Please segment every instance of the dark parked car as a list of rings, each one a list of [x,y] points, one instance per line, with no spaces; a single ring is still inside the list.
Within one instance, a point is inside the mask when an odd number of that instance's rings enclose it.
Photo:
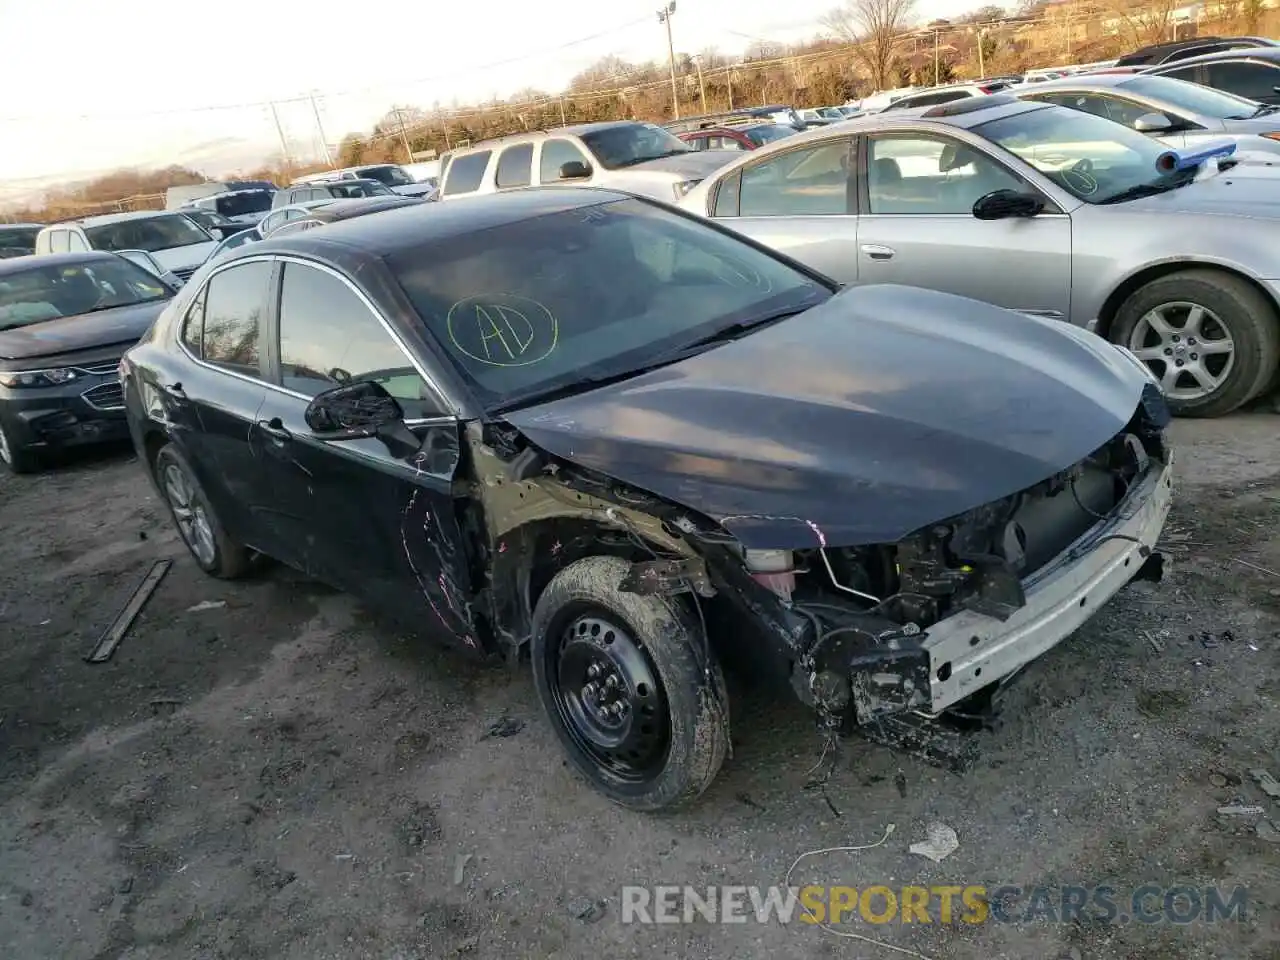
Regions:
[[[740,123],[729,122],[722,124],[714,124],[704,128],[677,133],[678,137],[697,150],[752,150],[778,139],[793,135],[799,131],[791,125],[765,121],[752,120]]]
[[[265,238],[277,238],[311,229],[320,226],[387,210],[430,202],[422,197],[395,194],[390,196],[380,196],[338,200],[313,207],[301,217],[287,220],[262,232]]]
[[[35,238],[44,225],[40,224],[0,224],[0,259],[29,255],[34,252]]]
[[[1250,49],[1233,49],[1150,68],[1144,72],[1196,83],[1272,106],[1280,105],[1280,47],[1261,47]]]
[[[121,354],[138,340],[175,293],[166,283],[119,255],[103,252],[34,256],[0,260],[0,461],[13,472],[24,473],[39,467],[40,453],[56,448],[128,437],[118,373]]]
[[[1133,577],[1158,577],[1157,542],[1171,499],[1164,399],[1139,360],[1085,331],[950,295],[894,285],[847,289],[736,234],[664,205],[611,191],[559,188],[387,211],[244,248],[199,275],[121,365],[133,441],[199,566],[218,577],[243,575],[255,550],[361,596],[377,610],[477,654],[530,655],[537,692],[569,759],[607,797],[637,810],[669,807],[694,798],[712,781],[729,747],[728,708],[719,660],[737,658],[791,684],[829,732],[857,728],[889,742],[920,745],[924,715],[979,708],[996,684],[1065,638]]]
[[[1122,56],[1116,60],[1114,66],[1151,66],[1176,62],[1201,55],[1222,52],[1277,47],[1276,41],[1259,37],[1243,36],[1239,37],[1201,37],[1150,45]]]
[[[271,209],[312,201],[328,199],[342,199],[381,196],[399,196],[379,181],[370,179],[349,179],[336,181],[327,181],[288,186],[280,189],[273,195]]]

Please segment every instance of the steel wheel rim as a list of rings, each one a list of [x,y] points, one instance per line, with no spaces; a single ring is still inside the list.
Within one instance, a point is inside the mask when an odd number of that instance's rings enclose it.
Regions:
[[[1130,338],[1129,348],[1160,380],[1162,389],[1168,398],[1178,400],[1199,400],[1219,390],[1234,370],[1235,345],[1229,328],[1215,312],[1199,304],[1186,301],[1171,301],[1152,308],[1140,318]]]
[[[619,621],[594,609],[572,618],[558,633],[558,641],[549,651],[547,678],[561,724],[578,750],[600,769],[619,780],[637,784],[653,779],[665,765],[671,742],[670,708],[665,691],[641,644]]]
[[[203,565],[212,565],[216,556],[216,547],[206,508],[200,497],[195,492],[184,471],[174,463],[165,466],[163,487],[180,534],[190,550]]]
[[[0,425],[0,460],[7,464],[12,465],[12,453],[6,431],[2,425]]]

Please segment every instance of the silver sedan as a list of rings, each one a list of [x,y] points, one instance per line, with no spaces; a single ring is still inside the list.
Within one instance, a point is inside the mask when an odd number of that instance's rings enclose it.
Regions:
[[[741,156],[693,189],[681,205],[849,284],[893,282],[928,287],[1083,326],[1133,351],[1160,381],[1173,408],[1183,415],[1220,416],[1263,392],[1273,380],[1280,351],[1280,250],[1275,241],[1280,213],[1280,170],[1260,164],[1233,164],[1230,158],[1185,162],[1161,143],[1097,115],[995,94],[928,108],[862,117],[792,137]]]
[[[1148,135],[1175,149],[1191,149],[1213,140],[1232,139],[1238,144],[1235,156],[1243,160],[1280,161],[1280,107],[1260,103],[1197,84],[1166,77],[1143,74],[1126,75],[1104,74],[1077,76],[1017,90],[1016,95],[1023,99],[1057,104],[1102,116]]]

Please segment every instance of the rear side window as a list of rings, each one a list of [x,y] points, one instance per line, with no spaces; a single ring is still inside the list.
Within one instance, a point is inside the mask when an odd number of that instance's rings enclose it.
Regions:
[[[192,302],[184,318],[179,340],[195,358],[203,358],[203,349],[202,345],[205,303],[206,294],[208,287],[202,288]]]
[[[272,272],[272,264],[263,260],[230,267],[212,277],[203,294],[204,304],[202,345],[203,358],[206,362],[243,375],[260,378],[261,333]]]
[[[740,171],[721,183],[716,193],[714,207],[712,213],[712,217],[737,217],[739,212],[741,185],[741,174]]]
[[[450,164],[443,191],[445,196],[474,192],[480,188],[492,151],[482,151],[457,157]]]
[[[531,183],[533,144],[520,144],[506,149],[500,154],[496,175],[496,187],[506,188],[527,186]]]
[[[69,252],[70,248],[69,241],[69,232],[65,230],[55,230],[50,233],[50,249],[51,253]]]
[[[1257,62],[1241,61],[1228,61],[1203,65],[1208,74],[1209,86],[1250,99],[1262,101],[1275,101],[1277,94],[1276,87],[1280,85],[1280,70]]]

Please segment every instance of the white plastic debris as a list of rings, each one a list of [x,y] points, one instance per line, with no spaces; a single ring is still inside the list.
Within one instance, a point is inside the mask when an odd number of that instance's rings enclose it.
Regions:
[[[220,600],[218,601],[204,601],[187,608],[187,612],[199,612],[209,610],[222,608],[226,606],[226,600]]]
[[[1247,816],[1260,815],[1265,812],[1263,807],[1255,805],[1231,805],[1227,806],[1222,806],[1217,808],[1217,814],[1231,816]]]
[[[940,862],[956,850],[959,846],[958,836],[953,828],[941,822],[929,823],[926,829],[927,840],[910,845],[909,851],[914,854],[922,855],[936,862]]]

